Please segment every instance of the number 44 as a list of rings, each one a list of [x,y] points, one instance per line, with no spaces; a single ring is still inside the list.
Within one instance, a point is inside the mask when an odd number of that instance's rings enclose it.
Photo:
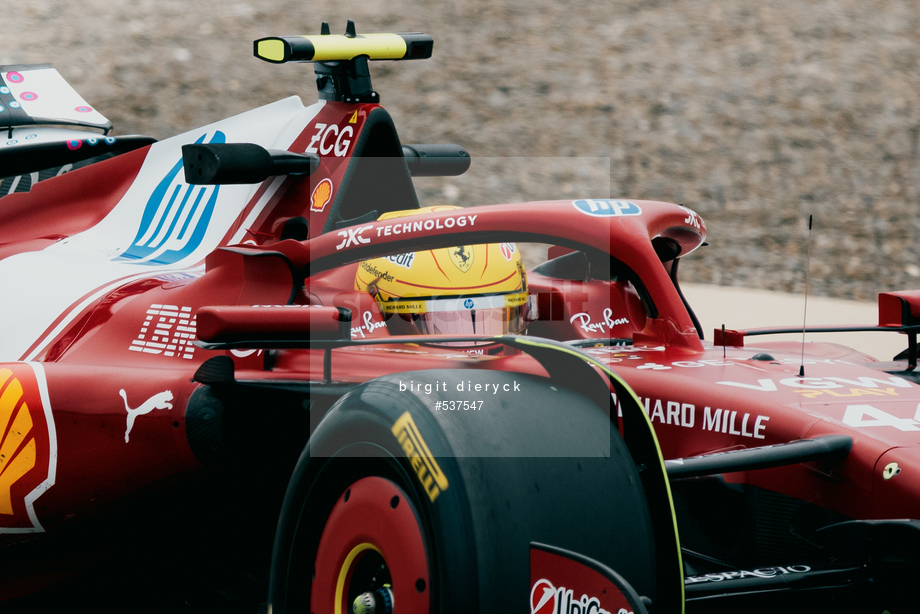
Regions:
[[[842,420],[845,425],[858,428],[886,426],[895,428],[901,431],[920,431],[920,403],[918,405],[913,418],[900,418],[870,405],[848,405]]]

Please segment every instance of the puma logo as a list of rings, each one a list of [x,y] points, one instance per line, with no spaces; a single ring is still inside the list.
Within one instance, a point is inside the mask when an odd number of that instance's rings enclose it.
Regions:
[[[140,406],[133,409],[129,406],[125,390],[121,389],[119,392],[123,399],[127,413],[127,426],[125,434],[125,442],[129,442],[129,434],[137,417],[143,415],[147,414],[156,409],[172,409],[172,403],[173,395],[171,391],[167,390],[154,395],[147,400]]]

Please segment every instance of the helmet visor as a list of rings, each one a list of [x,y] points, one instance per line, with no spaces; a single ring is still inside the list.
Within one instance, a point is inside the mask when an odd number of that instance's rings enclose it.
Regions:
[[[472,309],[456,312],[431,312],[419,314],[413,317],[413,321],[421,334],[442,335],[484,335],[491,336],[518,333],[526,326],[520,307],[501,307],[497,308]]]
[[[521,332],[531,319],[531,301],[526,292],[480,297],[470,297],[418,300],[405,300],[381,305],[384,312],[401,313],[410,316],[420,334],[431,335],[488,335],[515,334]]]

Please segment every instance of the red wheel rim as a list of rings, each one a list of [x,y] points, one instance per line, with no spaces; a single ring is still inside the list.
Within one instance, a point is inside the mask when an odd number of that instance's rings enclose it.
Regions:
[[[318,545],[311,595],[311,612],[319,613],[346,614],[352,611],[349,601],[349,592],[370,590],[370,587],[353,586],[353,572],[363,557],[375,552],[382,558],[391,578],[394,611],[426,613],[430,611],[430,587],[427,556],[418,513],[402,489],[394,483],[384,478],[373,476],[363,478],[355,482],[340,495],[328,517]]]

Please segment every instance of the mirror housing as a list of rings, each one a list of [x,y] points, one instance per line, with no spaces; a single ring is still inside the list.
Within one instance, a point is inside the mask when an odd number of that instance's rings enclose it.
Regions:
[[[199,339],[209,344],[224,344],[236,347],[265,347],[292,342],[329,341],[350,341],[352,314],[350,309],[309,305],[276,305],[272,306],[207,306],[199,310],[197,316],[197,334]]]
[[[920,291],[906,291],[881,293],[878,295],[879,327],[891,327],[910,326],[920,324]]]

